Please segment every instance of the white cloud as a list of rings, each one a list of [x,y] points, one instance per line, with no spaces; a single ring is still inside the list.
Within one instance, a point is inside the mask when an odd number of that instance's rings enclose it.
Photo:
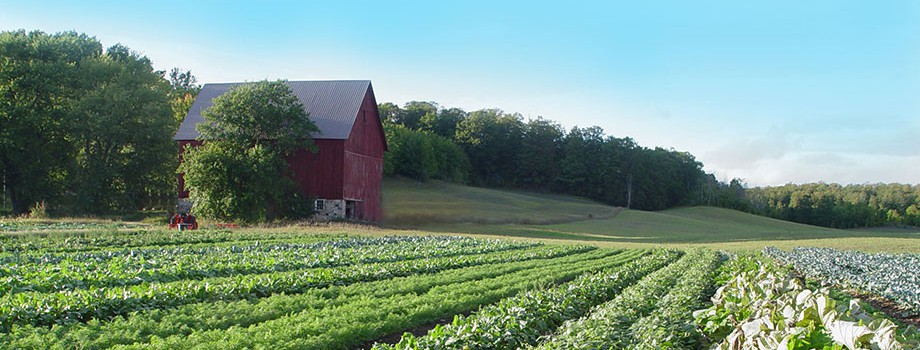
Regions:
[[[799,143],[793,139],[790,133],[776,128],[770,128],[764,134],[753,137],[747,137],[739,134],[719,147],[704,153],[704,158],[708,160],[707,165],[717,169],[727,170],[742,170],[756,168],[765,162],[781,159],[789,152],[799,149]]]

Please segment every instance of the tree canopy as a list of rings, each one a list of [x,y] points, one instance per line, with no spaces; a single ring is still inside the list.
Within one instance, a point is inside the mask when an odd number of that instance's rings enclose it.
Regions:
[[[689,153],[659,148],[650,149],[639,146],[631,139],[608,136],[601,127],[573,128],[567,132],[558,123],[539,117],[525,121],[521,115],[496,109],[487,109],[468,112],[458,108],[442,108],[434,102],[408,102],[403,109],[391,102],[378,105],[386,129],[390,151],[386,155],[386,175],[401,175],[423,180],[430,178],[452,179],[482,186],[514,188],[564,193],[582,196],[610,204],[652,210],[699,203],[699,192],[706,176],[700,163]],[[451,170],[463,176],[444,177],[433,176],[434,163],[443,158],[452,159],[450,163],[463,164]],[[436,141],[456,146],[460,151],[446,158],[447,151],[439,151],[430,157],[424,144]]]
[[[155,71],[148,59],[121,45],[115,45],[105,50],[95,38],[73,32],[49,34],[38,31],[26,31],[0,32],[0,165],[0,170],[14,215],[26,213],[34,206],[46,202],[51,210],[67,213],[108,213],[163,206],[173,192],[175,178],[169,175],[175,164],[177,150],[171,140],[173,124],[167,99],[170,88],[161,72]]]
[[[285,157],[297,149],[315,149],[310,133],[318,130],[299,101],[284,81],[263,81],[238,85],[213,100],[213,105],[202,113],[205,123],[199,124],[199,131],[204,142],[202,146],[187,150],[180,168],[196,212],[203,216],[217,219],[250,222],[268,221],[283,217],[304,217],[312,210],[309,202],[298,190],[289,177],[290,170]]]

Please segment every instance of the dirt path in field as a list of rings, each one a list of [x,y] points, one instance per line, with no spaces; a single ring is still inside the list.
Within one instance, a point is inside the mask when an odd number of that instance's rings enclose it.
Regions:
[[[853,297],[865,301],[889,317],[897,320],[915,328],[920,328],[920,314],[911,312],[899,306],[894,302],[884,298],[872,295],[864,294],[853,291],[847,290],[847,293]]]
[[[605,218],[614,218],[626,209],[623,207],[614,207],[611,211],[611,213]]]
[[[416,337],[420,337],[425,335],[432,329],[439,325],[446,325],[451,323],[453,319],[451,315],[451,318],[445,318],[439,319],[433,322],[422,325],[399,332],[386,335],[373,341],[369,341],[354,348],[355,350],[364,349],[369,349],[374,346],[375,343],[394,344],[398,343],[401,339],[404,333],[410,333]],[[468,317],[473,311],[467,311],[462,313],[463,317]]]

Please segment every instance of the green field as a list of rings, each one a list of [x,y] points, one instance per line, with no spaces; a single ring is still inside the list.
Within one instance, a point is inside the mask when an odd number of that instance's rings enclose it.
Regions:
[[[774,283],[778,291],[758,297],[796,298],[802,287],[788,288],[789,281],[774,281],[771,276],[787,276],[779,266],[757,270],[761,262],[729,260],[717,250],[760,251],[765,246],[777,246],[791,252],[772,251],[796,259],[795,246],[822,246],[865,251],[920,252],[918,232],[902,229],[843,231],[790,223],[718,208],[694,207],[655,212],[624,210],[573,197],[467,187],[448,183],[387,180],[385,192],[387,223],[381,227],[345,223],[307,224],[227,230],[167,231],[160,225],[77,219],[51,220],[0,220],[0,342],[13,349],[106,349],[261,348],[284,349],[489,349],[542,348],[687,349],[726,341],[723,330],[737,329],[736,317],[715,313],[721,328],[704,330],[692,311],[719,306],[707,302],[718,286],[748,271],[778,271],[739,283]],[[920,309],[908,296],[892,314],[902,316],[894,322],[917,322]],[[920,336],[899,324],[893,339],[910,347],[920,345]],[[899,285],[914,272],[909,266],[905,273],[885,275],[886,281]],[[821,324],[819,318],[809,327],[827,334],[842,323]],[[882,334],[895,323],[879,320],[870,331]],[[850,307],[848,293],[835,288],[840,307]],[[840,322],[854,321],[842,308]],[[811,315],[808,303],[795,311]],[[833,272],[835,259],[821,263]],[[752,308],[774,301],[764,300],[745,307]],[[867,317],[886,319],[885,314],[875,313]],[[761,337],[776,336],[765,329]]]
[[[169,231],[163,229],[110,227],[90,229],[75,227],[33,230],[25,223],[0,234],[0,342],[13,349],[227,349],[250,348],[293,349],[510,349],[532,347],[548,349],[589,348],[640,349],[691,349],[724,338],[717,334],[704,336],[693,312],[709,306],[708,299],[720,284],[752,264],[724,264],[726,257],[711,249],[628,249],[449,236],[388,235],[395,231],[366,229],[344,225],[227,230]],[[907,344],[919,338],[907,328],[898,327],[897,340]],[[801,289],[783,291],[787,298]]]
[[[438,181],[431,181],[423,183],[405,179],[387,179],[384,183],[385,224],[392,227],[417,227],[433,223],[521,224],[544,224],[561,223],[614,216],[619,209],[577,197],[519,191],[490,189],[464,186]]]
[[[831,229],[788,222],[721,208],[705,207],[689,207],[656,212],[625,210],[571,197],[477,188],[439,182],[420,183],[400,180],[385,182],[385,208],[390,226],[427,232],[452,233],[518,237],[553,241],[597,244],[602,246],[644,248],[661,246],[676,247],[704,246],[716,249],[757,251],[766,246],[789,248],[800,246],[819,246],[853,250],[920,253],[920,230],[903,229],[891,230],[880,229],[848,230]],[[419,220],[391,220],[399,217],[415,217]],[[504,212],[512,213],[509,219],[501,221]]]

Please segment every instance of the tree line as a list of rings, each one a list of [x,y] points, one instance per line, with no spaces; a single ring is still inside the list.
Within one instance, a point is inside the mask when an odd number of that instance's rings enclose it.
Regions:
[[[908,226],[920,226],[920,185],[894,184],[875,184],[845,185],[821,183],[812,183],[800,185],[789,184],[782,186],[744,189],[734,202],[736,209],[784,220],[827,227],[840,228],[873,227],[887,225]]]
[[[541,117],[526,120],[518,113],[507,113],[498,109],[486,109],[468,112],[458,108],[442,108],[435,102],[413,101],[400,106],[387,102],[378,106],[386,130],[389,149],[385,161],[386,174],[406,176],[423,181],[431,178],[468,183],[479,186],[511,188],[562,193],[585,197],[609,204],[646,210],[657,210],[682,205],[698,204],[712,200],[716,193],[725,190],[721,184],[708,182],[712,176],[702,172],[702,164],[691,154],[670,149],[642,147],[629,137],[620,138],[607,135],[602,128],[596,126],[566,130],[558,123]]]
[[[73,32],[51,34],[21,31],[0,32],[0,141],[0,175],[5,209],[17,215],[48,210],[63,214],[97,214],[133,211],[146,208],[165,208],[175,203],[177,147],[171,138],[198,90],[191,73],[175,69],[169,74],[154,70],[149,59],[118,43],[106,49],[95,38]]]

